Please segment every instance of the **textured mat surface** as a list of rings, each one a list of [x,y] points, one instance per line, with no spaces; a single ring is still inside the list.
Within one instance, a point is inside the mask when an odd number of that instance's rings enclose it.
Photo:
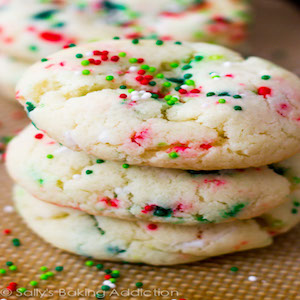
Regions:
[[[108,291],[105,299],[186,299],[190,300],[199,299],[205,300],[244,299],[266,300],[281,299],[300,299],[300,226],[284,236],[278,237],[273,245],[268,248],[219,257],[195,264],[161,268],[147,266],[101,262],[104,266],[103,270],[98,270],[95,266],[89,267],[85,265],[86,259],[63,252],[48,245],[29,231],[15,212],[10,212],[11,182],[5,172],[3,164],[0,164],[0,268],[7,270],[6,274],[0,276],[0,298],[9,299],[96,299],[94,291],[99,291],[105,274],[104,269],[118,269],[121,275],[116,284],[117,291],[110,296]],[[299,57],[300,37],[300,12],[286,1],[264,0],[257,0],[255,5],[257,17],[249,47],[248,54],[255,54],[270,59],[292,70],[300,75],[300,61]],[[15,104],[1,101],[0,120],[0,137],[13,135],[28,122],[20,107]],[[17,282],[19,287],[26,287],[28,290],[23,298],[17,295],[5,296],[6,291],[2,290],[11,282]],[[46,266],[56,274],[47,280],[40,280],[40,266]],[[19,268],[13,272],[5,265],[7,261],[11,261]],[[135,282],[143,282],[144,286],[137,296]],[[21,242],[21,246],[15,247],[12,242],[12,238],[18,238]],[[33,280],[39,281],[38,288],[33,288],[28,283]],[[57,265],[64,266],[64,270],[60,273],[54,270]],[[3,234],[4,229],[11,229],[11,234]],[[231,267],[237,267],[239,271],[231,272]]]

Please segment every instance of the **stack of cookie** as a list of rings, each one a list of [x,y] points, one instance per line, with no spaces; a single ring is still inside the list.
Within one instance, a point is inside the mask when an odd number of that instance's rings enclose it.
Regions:
[[[203,41],[214,42],[233,47],[238,45],[245,39],[249,17],[248,12],[249,8],[247,3],[242,0],[203,0],[199,1],[157,0],[112,0],[108,1],[100,0],[49,0],[45,1],[37,0],[6,0],[0,2],[0,69],[6,71],[0,72],[0,92],[13,99],[16,82],[31,64],[44,57],[65,47],[71,47],[75,44],[84,43],[101,39],[110,39],[116,36],[130,38],[153,38],[192,41]]]
[[[150,41],[135,39],[104,41],[67,49],[45,58],[27,71],[17,88],[17,98],[26,109],[33,123],[11,142],[7,155],[7,164],[10,174],[18,185],[13,192],[17,209],[31,229],[53,245],[71,252],[100,259],[140,262],[157,265],[171,265],[199,260],[212,256],[270,245],[273,235],[285,232],[297,224],[300,219],[300,157],[297,153],[300,149],[300,80],[295,75],[265,60],[253,57],[245,60],[238,54],[219,46],[156,40]]]

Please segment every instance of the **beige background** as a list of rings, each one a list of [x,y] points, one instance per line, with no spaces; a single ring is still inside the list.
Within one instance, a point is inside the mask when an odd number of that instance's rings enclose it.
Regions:
[[[179,296],[167,297],[113,297],[105,299],[173,299],[184,298],[189,300],[200,299],[204,300],[209,299],[219,300],[228,299],[270,299],[300,299],[300,226],[288,234],[277,238],[274,245],[268,248],[215,258],[194,264],[175,267],[156,267],[104,262],[105,268],[119,269],[122,275],[117,284],[117,290],[135,289],[135,282],[142,281],[145,289],[157,289],[171,291],[178,291]],[[10,199],[11,182],[5,173],[3,164],[0,164],[0,238],[0,268],[5,268],[5,261],[12,261],[18,266],[19,270],[15,272],[10,271],[4,276],[0,276],[0,289],[12,281],[33,290],[28,284],[32,279],[40,282],[39,288],[54,290],[61,288],[67,288],[71,290],[84,289],[98,290],[103,280],[104,272],[84,266],[85,258],[65,253],[48,245],[29,231],[18,216],[14,213],[7,213],[3,211],[4,206],[11,204]],[[248,55],[258,55],[272,60],[300,75],[300,13],[296,6],[290,5],[287,1],[271,0],[255,0],[256,22],[253,26],[253,33],[244,53]],[[14,134],[28,122],[22,110],[16,104],[2,100],[0,114],[0,137]],[[39,276],[41,273],[38,268],[44,264],[53,270],[56,265],[63,265],[65,270],[47,281],[40,281]],[[16,237],[21,240],[22,246],[18,248],[12,246],[11,240]],[[3,235],[2,231],[6,228],[12,229],[12,235]],[[74,296],[67,299],[96,299],[93,297],[86,297]],[[240,270],[236,273],[230,272],[231,266],[237,266]],[[64,299],[64,297],[50,296],[44,299]],[[249,280],[249,276],[256,276],[257,280],[253,282]],[[21,297],[12,296],[7,299],[17,299]],[[39,299],[38,295],[26,299]]]

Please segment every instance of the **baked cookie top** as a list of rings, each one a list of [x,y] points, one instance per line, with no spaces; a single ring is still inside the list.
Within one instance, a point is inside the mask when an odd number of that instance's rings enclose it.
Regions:
[[[0,50],[9,55],[32,62],[59,50],[64,47],[68,47],[78,43],[85,43],[93,40],[106,39],[118,36],[129,38],[149,38],[153,39],[215,42],[221,44],[233,46],[240,43],[246,36],[246,25],[248,21],[248,6],[245,1],[237,0],[126,0],[101,1],[97,0],[79,1],[68,1],[8,0],[0,4]]]
[[[63,50],[44,59],[29,69],[18,85],[16,97],[26,107],[29,116],[38,128],[46,131],[50,136],[66,146],[76,150],[81,149],[100,158],[125,162],[130,164],[172,168],[203,170],[256,167],[280,161],[291,156],[299,151],[300,143],[300,81],[297,76],[265,60],[254,57],[244,59],[238,54],[220,46],[198,43],[186,43],[138,40],[139,39],[103,41]]]

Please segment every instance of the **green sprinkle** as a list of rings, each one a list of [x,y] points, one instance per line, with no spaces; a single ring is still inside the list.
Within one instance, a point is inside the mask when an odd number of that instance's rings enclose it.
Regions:
[[[177,45],[182,45],[182,42],[178,41],[177,41],[173,43]]]
[[[156,43],[156,45],[163,45],[164,42],[161,40],[157,40]]]
[[[19,247],[21,244],[20,240],[16,238],[15,237],[12,241],[12,242],[15,247]]]
[[[0,274],[2,275],[6,274],[6,270],[4,269],[0,269]]]
[[[225,99],[219,99],[218,102],[223,104],[227,102],[226,101]]]
[[[272,77],[268,75],[264,75],[260,78],[263,80],[268,80]]]
[[[164,82],[162,85],[165,87],[171,87],[172,84],[169,82]]]
[[[90,70],[85,69],[85,70],[82,71],[82,75],[89,75],[90,74]]]
[[[43,267],[40,267],[40,269],[42,272],[46,272],[48,269],[49,268],[45,266],[41,266]]]
[[[234,106],[233,108],[235,109],[233,110],[240,111],[242,110],[242,107],[240,106]]]
[[[99,270],[103,269],[104,265],[103,267],[103,264],[98,264],[97,263],[96,268]]]
[[[29,284],[34,287],[38,285],[38,282],[36,281],[30,281],[30,283]]]
[[[111,274],[112,272],[112,270],[110,269],[106,269],[103,271],[107,274]]]
[[[9,270],[14,271],[18,270],[17,269],[17,266],[13,265],[9,267]]]
[[[117,36],[116,36],[112,38],[115,40],[119,40],[121,38]]]
[[[55,267],[55,269],[58,273],[59,272],[63,271],[64,267],[62,266],[59,266]]]
[[[18,291],[21,293],[23,293],[27,291],[28,290],[24,287],[20,287],[19,289],[18,287]]]
[[[128,89],[128,93],[132,93],[134,90],[135,89]]]
[[[243,97],[239,95],[234,95],[233,98],[237,99],[241,99]]]
[[[159,98],[158,94],[152,93],[151,98],[158,99]]]
[[[83,57],[83,54],[79,53],[78,53],[74,56],[79,59]]]
[[[35,45],[30,45],[29,48],[29,50],[34,52],[38,50],[38,47]]]
[[[110,278],[109,281],[113,283],[117,282],[116,281],[116,279],[114,278]]]
[[[185,83],[186,85],[191,86],[195,85],[195,84],[194,80],[186,80]]]
[[[155,86],[156,84],[156,82],[154,81],[150,81],[149,84],[151,86]]]
[[[51,154],[48,154],[47,157],[49,159],[51,159],[55,157]]]
[[[136,63],[137,61],[137,59],[135,58],[130,58],[129,61],[131,63]]]
[[[175,62],[171,62],[173,63],[170,63],[170,67],[172,68],[176,68],[180,65],[179,64]]]
[[[91,170],[86,170],[86,174],[89,175],[93,173],[93,171]]]
[[[105,162],[105,160],[101,159],[97,159],[96,162],[97,164],[101,164]]]
[[[128,87],[126,85],[122,85],[118,88],[122,89],[126,89]]]
[[[117,55],[120,57],[126,57],[126,53],[125,52],[121,52]]]
[[[148,70],[150,68],[149,65],[144,65],[146,64],[142,65],[141,64],[141,69],[146,70]]]
[[[118,270],[114,270],[110,273],[113,274],[120,274],[120,271]]]
[[[202,56],[197,55],[196,57],[195,55],[195,61],[200,61],[204,59],[204,57]]]
[[[147,70],[152,73],[156,71],[156,68],[155,67],[151,67]]]
[[[299,211],[295,208],[294,207],[291,211],[292,214],[297,214],[298,212]]]
[[[82,62],[81,60],[81,65],[86,66],[87,66],[91,63],[87,60],[83,60]]]
[[[143,287],[143,283],[141,282],[136,282],[135,286],[138,288],[139,288]]]
[[[122,167],[125,169],[127,169],[131,166],[128,164],[123,164]]]
[[[189,65],[184,65],[182,68],[182,70],[187,70],[193,67]]]
[[[293,204],[294,206],[299,207],[300,206],[300,202],[296,201],[294,201]]]
[[[101,288],[103,291],[107,291],[111,289],[110,288],[108,285],[102,285]]]
[[[111,75],[107,75],[109,76],[106,76],[106,80],[108,81],[112,81],[114,78],[115,77]]]
[[[155,76],[158,78],[164,78],[164,74],[160,73],[159,73]]]
[[[47,280],[48,278],[49,277],[45,274],[41,274],[40,277],[41,280]]]
[[[30,102],[26,102],[26,108],[28,112],[28,113],[32,111],[36,108],[34,104]]]
[[[69,48],[76,47],[76,44],[72,43],[68,45]]]
[[[54,273],[50,271],[45,274],[49,277],[53,277],[54,275]]]
[[[139,39],[133,39],[132,42],[132,44],[138,44],[139,43]]]
[[[225,56],[221,55],[213,55],[209,56],[209,59],[212,60],[219,60],[223,58]],[[202,58],[203,60],[203,57]]]
[[[12,266],[13,264],[13,262],[9,261],[7,261],[6,264],[6,266]]]
[[[88,261],[86,261],[85,264],[86,266],[90,267],[94,265],[94,262],[90,260]]]
[[[214,92],[210,92],[205,95],[208,97],[210,97],[216,95]]]
[[[171,158],[174,159],[179,157],[179,154],[175,152],[171,152],[167,155]]]
[[[172,215],[172,209],[160,207],[161,206],[156,206],[154,211],[153,215],[159,217],[168,217]]]
[[[184,74],[183,78],[184,76],[184,79],[188,79],[192,77],[193,75],[189,73],[185,74]]]
[[[237,272],[239,270],[238,267],[234,267],[236,266],[230,268],[231,273],[232,272]]]
[[[105,294],[101,293],[98,293],[94,296],[96,296],[96,299],[104,299],[105,298]]]
[[[47,58],[43,58],[42,57],[41,62],[45,62],[49,60]]]

